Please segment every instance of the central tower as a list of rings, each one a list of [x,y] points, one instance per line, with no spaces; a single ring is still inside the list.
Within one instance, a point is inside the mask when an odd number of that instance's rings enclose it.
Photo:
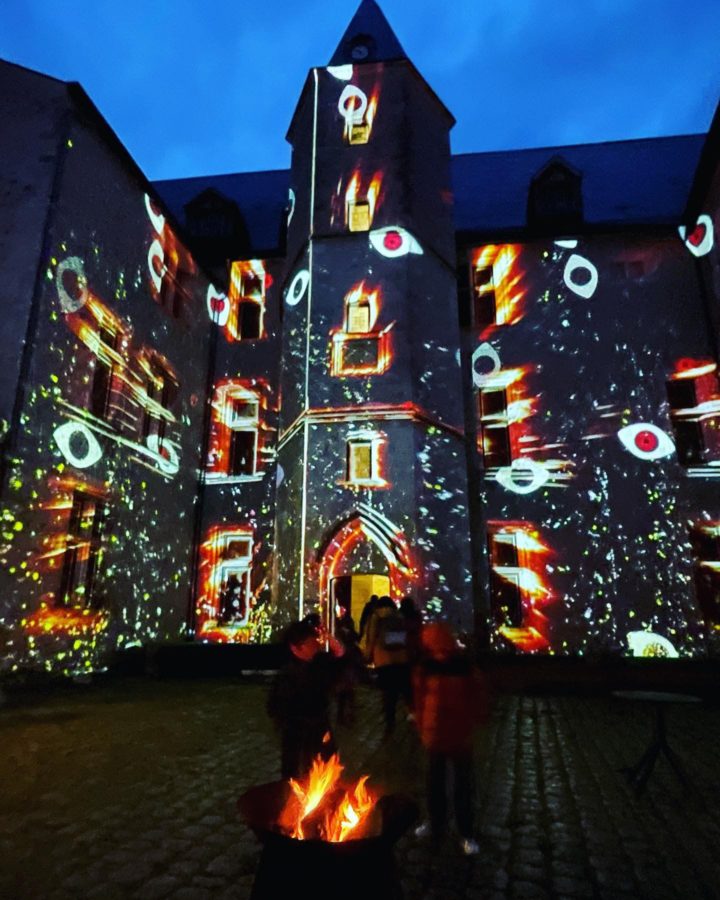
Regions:
[[[442,616],[465,630],[472,625],[469,532],[450,168],[449,131],[455,121],[408,59],[374,0],[363,1],[327,67],[311,69],[288,133],[292,156],[286,270],[282,295],[283,341],[277,499],[275,597],[279,625],[317,609],[331,622],[337,605],[350,606],[355,617],[364,594],[386,592],[397,598],[410,593],[431,616]]]

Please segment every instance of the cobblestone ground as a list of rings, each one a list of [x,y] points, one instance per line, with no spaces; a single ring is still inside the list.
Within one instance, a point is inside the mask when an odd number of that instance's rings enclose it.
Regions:
[[[0,710],[0,896],[3,900],[101,898],[196,900],[249,897],[261,845],[237,817],[235,800],[247,787],[277,778],[279,751],[264,710],[265,686],[259,678],[193,681],[124,679],[58,691],[40,698],[16,698]],[[637,759],[649,740],[653,709],[614,698],[500,696],[477,745],[477,817],[480,854],[463,858],[452,835],[436,854],[410,833],[397,844],[396,853],[407,900],[502,898],[720,898],[720,821],[718,785],[719,708],[698,705],[674,706],[667,713],[669,740],[684,760],[695,789],[688,793],[661,759],[643,797],[637,800],[617,769]],[[378,697],[372,688],[363,688],[356,727],[339,731],[340,751],[350,773],[371,772],[373,783],[422,798],[423,758],[410,724],[403,723],[391,741],[382,744]]]

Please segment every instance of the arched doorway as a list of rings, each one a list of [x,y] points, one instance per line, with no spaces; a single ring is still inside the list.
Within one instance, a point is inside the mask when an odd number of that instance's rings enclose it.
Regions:
[[[357,626],[362,608],[370,594],[386,594],[398,598],[417,589],[420,571],[413,561],[408,542],[402,531],[388,518],[368,504],[362,503],[333,527],[317,552],[319,601],[329,628],[334,626],[335,607],[338,602],[350,610]]]

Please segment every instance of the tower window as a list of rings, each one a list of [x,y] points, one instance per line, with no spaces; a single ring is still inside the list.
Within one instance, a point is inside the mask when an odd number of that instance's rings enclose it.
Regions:
[[[490,591],[491,607],[496,627],[520,628],[523,624],[522,605],[522,596],[520,582],[520,563],[517,544],[517,535],[511,531],[491,531],[488,536],[488,553],[490,564]]]
[[[346,475],[345,480],[348,485],[377,487],[387,485],[380,473],[380,450],[383,440],[381,434],[369,433],[351,437],[346,444]]]
[[[217,586],[214,602],[218,623],[240,625],[247,621],[250,607],[253,542],[252,533],[230,531],[220,534],[220,558],[216,567],[214,582]]]
[[[349,200],[348,203],[347,215],[348,227],[351,232],[361,232],[369,230],[371,221],[370,210],[370,203],[366,200]]]

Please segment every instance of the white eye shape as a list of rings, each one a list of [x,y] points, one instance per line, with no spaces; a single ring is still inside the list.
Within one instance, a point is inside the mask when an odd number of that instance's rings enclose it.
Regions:
[[[294,214],[296,203],[296,196],[294,190],[290,187],[288,196],[289,202],[289,209],[288,213],[287,224],[289,225],[291,221]]]
[[[353,67],[351,63],[339,66],[327,66],[327,72],[337,79],[343,81],[348,81],[352,78],[353,72]]]
[[[714,229],[711,217],[706,214],[700,215],[694,228],[689,235],[685,226],[680,226],[678,230],[681,238],[691,253],[697,257],[705,255],[712,249],[714,241]]]
[[[574,249],[577,247],[578,241],[577,239],[565,239],[563,240],[558,240],[554,241],[554,245],[567,249]]]
[[[165,224],[165,217],[154,209],[151,199],[147,193],[144,196],[146,210],[153,227],[158,235],[162,234]]]
[[[482,342],[473,353],[471,360],[473,382],[476,387],[483,387],[501,368],[501,361],[498,354],[489,342]],[[479,368],[478,363],[481,359],[484,362]],[[488,360],[492,367],[488,367]]]
[[[369,236],[370,242],[374,249],[386,257],[393,258],[404,256],[410,253],[423,254],[422,248],[416,239],[406,230],[399,226],[390,226],[370,231]]]
[[[519,494],[529,494],[541,488],[549,479],[549,473],[545,467],[534,460],[527,458],[520,458],[512,461],[511,465],[497,470],[496,479],[503,488]]]
[[[61,452],[69,464],[81,469],[90,467],[103,456],[103,450],[92,432],[85,424],[76,422],[67,422],[55,429],[53,436]]]
[[[568,259],[563,274],[564,281],[568,288],[578,295],[584,298],[590,298],[594,293],[598,284],[598,271],[594,264],[585,258],[577,254],[572,254]],[[580,272],[584,273],[580,280],[578,276]]]
[[[637,657],[664,657],[677,658],[679,655],[673,644],[664,636],[648,631],[633,631],[626,634],[629,647],[633,655]]]
[[[348,124],[361,123],[368,106],[368,99],[365,93],[357,87],[352,85],[346,85],[342,92],[338,101],[338,110]]]
[[[220,327],[224,327],[228,322],[230,310],[230,304],[226,295],[216,291],[213,285],[209,285],[207,293],[207,305],[210,318]]]
[[[162,285],[162,278],[165,271],[164,254],[164,249],[159,240],[155,239],[150,246],[148,253],[148,269],[154,286],[157,292],[160,292]]]
[[[179,456],[174,446],[164,439],[161,443],[157,434],[150,434],[147,438],[147,446],[157,458],[155,460],[162,473],[173,477],[179,470]]]
[[[625,448],[638,458],[646,460],[655,460],[671,455],[675,450],[674,442],[664,432],[653,424],[639,423],[623,427],[617,435]]]
[[[59,263],[56,275],[56,287],[61,306],[64,312],[69,313],[75,312],[84,306],[88,297],[87,278],[84,272],[83,260],[78,257],[70,257]]]
[[[302,300],[307,290],[310,278],[310,274],[308,270],[300,270],[295,275],[286,293],[286,302],[288,306],[295,306]]]

